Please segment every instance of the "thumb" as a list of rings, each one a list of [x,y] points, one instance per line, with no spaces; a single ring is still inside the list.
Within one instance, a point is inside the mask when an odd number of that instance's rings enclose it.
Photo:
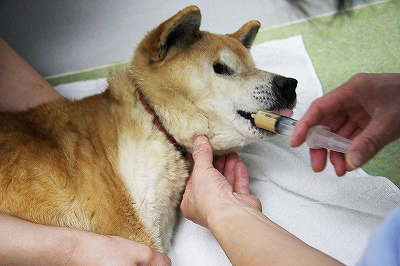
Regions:
[[[383,148],[388,142],[385,137],[385,133],[384,128],[380,125],[375,124],[371,123],[354,139],[348,151],[345,156],[348,170],[353,170],[361,166],[373,157],[379,150]]]
[[[207,137],[203,135],[201,135],[194,138],[193,143],[193,150],[192,154],[194,162],[197,168],[198,167],[213,167],[212,163],[213,161],[213,154],[212,147]]]
[[[243,204],[251,207],[256,209],[260,211],[262,211],[262,206],[261,202],[258,198],[253,195],[247,194],[241,194],[235,193],[235,197]]]

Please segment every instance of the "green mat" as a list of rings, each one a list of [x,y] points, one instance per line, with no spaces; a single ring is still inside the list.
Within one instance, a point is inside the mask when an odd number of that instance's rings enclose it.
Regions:
[[[323,87],[325,93],[342,84],[354,74],[362,72],[400,72],[400,1],[396,0],[389,2],[367,6],[339,16],[326,16],[276,28],[263,30],[258,34],[256,42],[260,43],[269,40],[289,37],[295,35],[301,34]],[[400,139],[387,146],[362,168],[371,175],[386,176],[400,188]],[[110,67],[49,79],[50,84],[55,85],[75,81],[106,77]]]

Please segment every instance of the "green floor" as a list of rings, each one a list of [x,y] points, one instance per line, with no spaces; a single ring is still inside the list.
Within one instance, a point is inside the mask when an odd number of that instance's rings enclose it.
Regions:
[[[263,31],[259,33],[256,42],[263,42],[269,40],[289,37],[295,35],[301,34],[323,87],[325,93],[345,82],[349,78],[353,75],[360,72],[400,72],[400,0],[393,0],[388,2],[353,10],[351,14],[338,16],[328,16]],[[386,147],[367,164],[362,168],[371,175],[387,176],[400,188],[400,140],[397,140]],[[110,67],[51,79],[48,81],[53,85],[75,81],[106,77]]]

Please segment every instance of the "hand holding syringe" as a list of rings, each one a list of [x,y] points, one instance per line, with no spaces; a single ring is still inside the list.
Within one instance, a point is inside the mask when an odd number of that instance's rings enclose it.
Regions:
[[[314,149],[321,148],[342,153],[346,152],[352,141],[330,131],[330,127],[319,125],[310,129],[307,135],[306,143],[309,147]],[[291,136],[294,130],[297,120],[284,116],[279,115],[269,111],[263,110],[251,115],[254,120],[255,125],[260,128],[262,128],[271,132],[280,134],[282,135]]]

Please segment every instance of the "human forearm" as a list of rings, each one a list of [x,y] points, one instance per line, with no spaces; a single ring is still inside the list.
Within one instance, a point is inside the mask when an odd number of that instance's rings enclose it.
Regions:
[[[234,156],[229,156],[220,163],[217,158],[214,162],[218,169],[213,167],[212,148],[207,138],[200,136],[194,139],[193,151],[194,167],[186,187],[181,206],[182,213],[189,219],[203,226],[209,228],[223,249],[233,265],[341,265],[341,263],[321,252],[309,246],[271,221],[261,213],[261,205],[257,198],[249,194],[248,184],[249,178],[246,168],[239,158]]]
[[[308,265],[312,264],[317,265],[341,265],[340,262],[313,248],[291,234],[268,219],[259,211],[250,207],[245,207],[232,206],[221,209],[210,217],[209,222],[209,228],[231,261],[233,265]]]
[[[74,245],[74,234],[65,228],[57,227],[51,227],[28,222],[24,220],[6,215],[0,213],[0,241],[1,245],[0,252],[0,258],[1,264],[8,265],[52,265],[65,264],[67,260],[68,254],[72,253]]]
[[[155,251],[144,244],[136,242],[120,237],[102,235],[87,231],[63,227],[55,227],[42,225],[30,222],[0,213],[0,265],[97,265],[171,265],[169,258],[165,255]]]
[[[52,101],[63,97],[22,58],[2,39],[0,37],[0,107],[0,111],[17,111],[26,109],[43,103],[48,101]]]

